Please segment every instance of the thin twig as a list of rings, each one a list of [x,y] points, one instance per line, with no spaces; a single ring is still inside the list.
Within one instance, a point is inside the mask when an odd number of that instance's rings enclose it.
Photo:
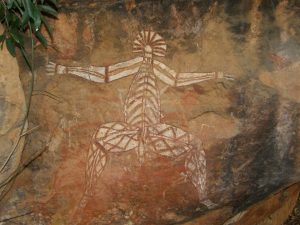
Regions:
[[[55,95],[50,92],[43,90],[33,90],[33,92],[40,92],[45,93],[54,97],[58,99],[61,98],[59,96]]]
[[[26,131],[27,132],[22,133],[21,137],[22,137],[29,134],[30,133],[31,133],[35,130],[41,127],[39,126],[41,125],[38,125],[34,127]]]
[[[0,185],[0,189],[6,185],[13,179],[23,172],[23,170],[27,167],[35,160],[43,154],[48,148],[47,147],[37,153],[36,155],[28,160],[20,166],[19,167],[14,173],[13,175],[12,175],[5,181]],[[4,197],[3,195],[0,200],[1,201]]]
[[[0,201],[5,198],[5,197],[12,188],[14,184],[15,180],[16,179],[12,180],[10,181],[12,182],[7,183],[4,185],[3,186],[3,190],[0,195]]]
[[[27,120],[29,113],[32,98],[32,94],[33,92],[35,79],[34,66],[34,48],[33,50],[34,45],[34,41],[32,35],[32,28],[30,23],[29,21],[29,26],[30,32],[29,32],[31,40],[31,69],[30,69],[32,77],[30,84],[29,90],[29,94],[27,108],[26,113],[24,117],[24,121],[20,130],[20,132],[17,140],[16,143],[10,153],[8,157],[5,161],[0,170],[0,173],[3,173],[3,171],[6,166],[10,160],[12,156],[15,152],[19,144],[23,134],[24,130],[27,126]]]
[[[52,93],[46,91],[34,90],[32,96],[41,95],[47,96],[48,97],[60,103],[64,102],[60,100],[60,97],[56,96],[57,95],[51,94]],[[37,92],[39,93],[36,93]]]
[[[1,224],[3,222],[7,222],[15,219],[29,215],[33,213],[33,211],[32,211],[19,215],[4,219],[0,220]]]

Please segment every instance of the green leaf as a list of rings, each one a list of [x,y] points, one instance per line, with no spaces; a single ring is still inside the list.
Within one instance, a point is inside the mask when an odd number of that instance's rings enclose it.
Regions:
[[[7,0],[7,8],[10,9],[13,7],[14,1],[15,0]]]
[[[38,7],[40,11],[51,15],[55,17],[57,16],[57,11],[53,8],[51,6],[43,5],[39,5]]]
[[[52,33],[53,32],[52,29],[46,19],[42,17],[43,18],[41,18],[44,25],[47,31],[47,32],[51,38],[52,39],[53,38]]]
[[[12,38],[8,38],[7,40],[6,38],[6,45],[8,50],[13,57],[17,56],[16,55],[14,42]]]
[[[0,34],[0,42],[3,42],[4,41],[6,36],[4,35],[6,34],[2,34],[1,36]]]
[[[2,2],[0,2],[0,21],[1,23],[3,19],[4,21],[5,15],[5,8],[3,6]]]
[[[22,0],[16,0],[16,2],[17,2],[19,6],[23,6]]]
[[[8,24],[12,24],[14,19],[15,14],[14,16],[12,13],[8,13],[8,10],[6,13],[5,21],[6,20]]]
[[[37,7],[34,6],[33,11],[34,28],[35,31],[38,31],[40,29],[41,23],[41,14]]]
[[[24,46],[24,39],[22,35],[18,30],[14,29],[13,28],[10,32],[11,35],[15,42],[21,45],[22,46]]]
[[[47,47],[48,44],[46,38],[38,31],[37,31],[34,33],[37,38],[42,44],[44,47]]]
[[[33,6],[34,6],[32,1],[30,0],[24,0],[24,7],[26,12],[27,12],[30,17],[34,19],[33,12]]]
[[[29,15],[27,11],[25,11],[22,16],[22,19],[21,26],[24,30],[25,29],[27,24],[28,24],[29,19]]]
[[[12,14],[12,18],[10,22],[11,23],[10,27],[11,25],[11,29],[16,29],[20,27],[21,22],[19,18],[19,17],[14,14]]]
[[[31,71],[32,71],[32,66],[30,62],[29,58],[25,50],[23,50],[25,49],[21,47],[20,50],[21,48],[21,52],[23,56],[23,58],[24,58],[26,63]]]
[[[57,1],[55,0],[51,0],[49,1],[57,7]]]

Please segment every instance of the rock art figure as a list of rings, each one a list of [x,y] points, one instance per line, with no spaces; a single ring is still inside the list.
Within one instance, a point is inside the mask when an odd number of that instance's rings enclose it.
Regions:
[[[50,62],[47,66],[47,73],[50,75],[59,74],[57,75],[70,74],[75,75],[94,82],[105,83],[113,81],[131,75],[135,75],[129,89],[124,107],[124,121],[120,122],[111,122],[101,125],[93,137],[89,151],[86,169],[86,175],[85,192],[81,205],[84,207],[88,198],[94,195],[94,187],[105,167],[108,154],[131,151],[135,151],[140,162],[143,163],[149,153],[163,156],[175,159],[179,157],[185,157],[185,161],[186,177],[190,180],[197,190],[200,200],[205,197],[206,177],[206,164],[205,153],[202,148],[201,141],[196,139],[193,135],[177,127],[167,124],[161,122],[160,94],[157,83],[158,79],[171,86],[175,87],[187,85],[208,80],[222,78],[227,79],[231,79],[231,77],[220,72],[201,73],[195,72],[177,73],[161,62],[155,59],[154,56],[165,56],[166,50],[166,43],[159,34],[149,30],[140,32],[134,42],[133,47],[133,52],[138,53],[142,55],[131,60],[104,67],[93,66],[85,67],[76,67],[61,65]]]

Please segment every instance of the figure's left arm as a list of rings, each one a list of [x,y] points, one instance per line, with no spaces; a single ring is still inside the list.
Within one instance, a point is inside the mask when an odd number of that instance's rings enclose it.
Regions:
[[[178,73],[175,71],[171,69],[164,64],[156,60],[154,62],[154,69],[153,67],[154,72],[162,81],[171,86],[183,86],[192,84],[208,80],[217,79],[223,79],[234,80],[233,76],[226,74],[222,72],[188,72]]]

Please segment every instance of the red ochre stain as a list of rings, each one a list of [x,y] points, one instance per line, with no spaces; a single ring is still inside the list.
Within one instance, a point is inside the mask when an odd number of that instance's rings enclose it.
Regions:
[[[186,107],[197,104],[198,102],[198,96],[199,98],[198,94],[193,91],[189,91],[185,92],[181,98],[181,104],[184,106],[188,106]]]
[[[144,163],[140,164],[134,151],[123,153],[113,153],[109,154],[107,164],[95,187],[95,195],[89,199],[88,204],[81,211],[76,211],[76,208],[83,195],[85,179],[85,169],[90,139],[93,132],[97,127],[95,124],[86,124],[75,127],[72,127],[73,134],[78,138],[85,132],[90,132],[91,136],[86,134],[82,139],[78,139],[75,146],[70,148],[66,137],[61,147],[61,162],[57,168],[53,178],[53,192],[52,196],[46,204],[51,208],[55,207],[56,211],[64,210],[66,215],[66,220],[70,220],[75,211],[82,220],[80,224],[86,224],[95,217],[106,213],[119,204],[123,204],[126,210],[135,209],[145,214],[145,221],[158,223],[162,223],[159,215],[163,213],[168,209],[177,207],[185,208],[187,204],[197,201],[197,193],[192,183],[184,179],[183,175],[185,171],[184,164],[184,157],[176,160],[160,156],[153,155],[149,156]],[[142,219],[136,214],[137,221]],[[63,200],[65,204],[59,204]],[[78,133],[74,132],[79,129]]]

